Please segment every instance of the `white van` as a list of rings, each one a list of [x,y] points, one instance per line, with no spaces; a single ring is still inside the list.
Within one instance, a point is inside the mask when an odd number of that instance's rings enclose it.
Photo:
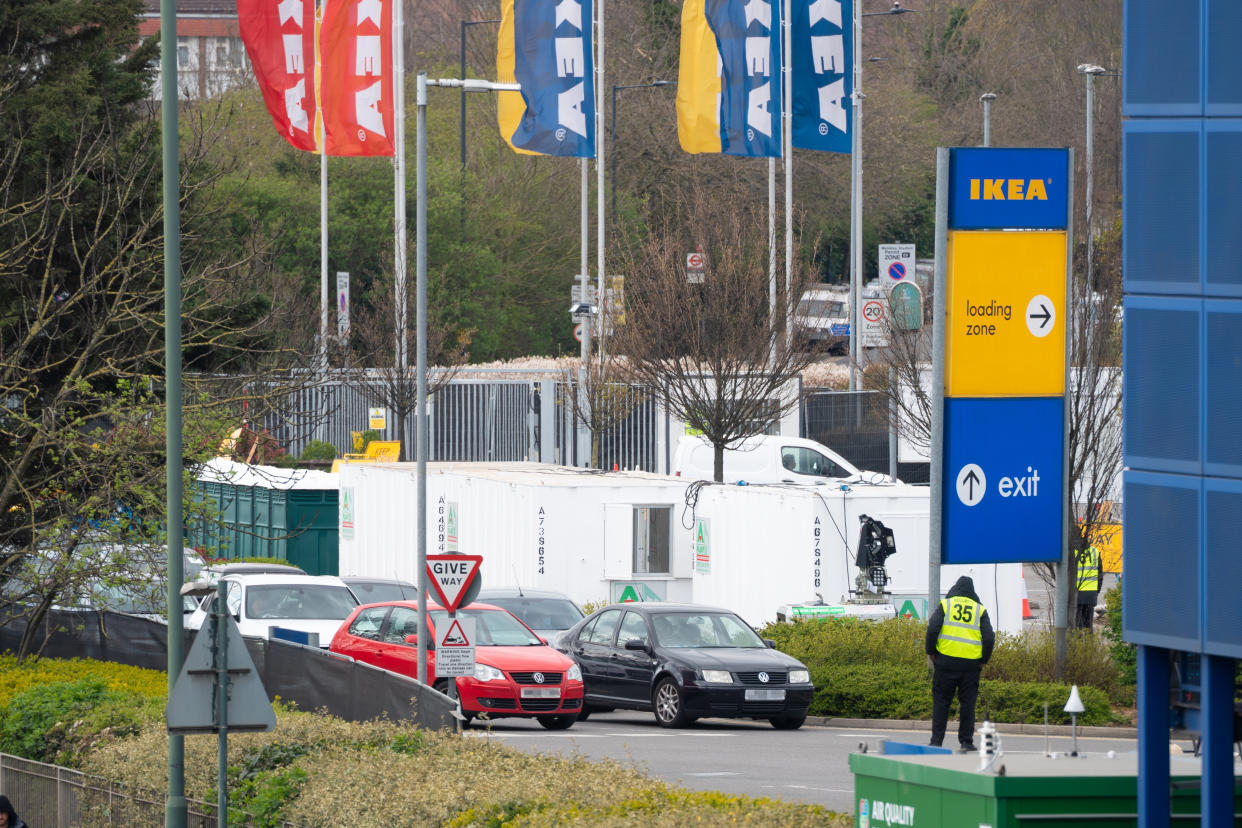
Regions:
[[[861,470],[830,448],[809,439],[790,437],[761,435],[745,439],[738,447],[724,451],[723,483],[778,483],[812,485],[859,482],[872,483],[887,483],[893,481],[888,475]],[[680,440],[674,457],[673,474],[693,480],[714,480],[714,446],[701,437],[687,435]]]
[[[794,314],[795,323],[801,327],[811,341],[827,343],[829,351],[844,353],[848,347],[850,318],[850,292],[848,287],[820,284],[803,292]]]

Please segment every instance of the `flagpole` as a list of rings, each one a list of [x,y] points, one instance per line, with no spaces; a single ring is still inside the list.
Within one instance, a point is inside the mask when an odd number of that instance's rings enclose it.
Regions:
[[[603,104],[605,47],[604,38],[605,23],[604,16],[604,0],[599,0],[595,3],[596,15],[596,81],[596,118],[595,137],[597,184],[597,279],[598,287],[597,299],[599,326],[599,360],[602,368],[605,357],[604,309],[606,304],[605,279],[605,151],[602,139],[604,110]]]
[[[328,196],[327,155],[325,147],[320,154],[321,162],[320,166],[321,250],[320,318],[319,339],[319,372],[326,372],[327,364],[328,308],[329,298],[328,271]]]
[[[397,370],[403,373],[408,367],[407,320],[407,241],[406,216],[405,125],[405,83],[403,22],[403,0],[393,0],[394,107],[395,134],[394,151],[394,214],[395,236],[394,262],[395,302],[395,341],[394,360]],[[418,664],[418,680],[426,682],[426,651],[420,646]]]
[[[774,329],[776,325],[777,271],[776,252],[776,196],[775,192],[776,182],[776,161],[775,157],[768,157],[768,233],[769,255],[769,323]],[[774,337],[771,341],[771,349],[770,358],[775,364],[776,356],[776,341]]]
[[[796,305],[797,297],[790,296],[792,285],[791,273],[792,269],[793,245],[792,213],[793,199],[792,112],[792,21],[788,10],[789,2],[781,3],[784,36],[782,42],[783,95],[784,99],[782,133],[785,179],[785,273],[786,347],[787,353],[793,346],[793,327],[792,310]]]

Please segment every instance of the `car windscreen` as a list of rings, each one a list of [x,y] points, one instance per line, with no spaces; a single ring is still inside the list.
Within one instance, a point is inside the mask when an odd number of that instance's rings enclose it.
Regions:
[[[484,602],[504,608],[524,622],[530,628],[540,630],[563,630],[571,627],[583,618],[583,614],[573,602],[566,599],[556,598],[522,597],[487,597]]]
[[[738,617],[730,613],[686,612],[653,614],[652,619],[657,639],[662,646],[676,648],[704,648],[727,647],[766,648],[765,644],[753,630]]]
[[[365,604],[405,600],[417,600],[417,587],[403,587],[400,583],[365,581],[367,582],[349,581],[347,585],[357,598],[361,604]]]
[[[457,617],[476,618],[476,646],[519,646],[542,645],[542,641],[505,610],[473,610],[468,609],[458,610]],[[433,610],[429,614],[439,634],[448,622],[448,613],[443,610]]]
[[[305,584],[293,585],[283,584],[268,585],[251,585],[246,593],[246,617],[256,619],[345,619],[359,603],[345,586]]]

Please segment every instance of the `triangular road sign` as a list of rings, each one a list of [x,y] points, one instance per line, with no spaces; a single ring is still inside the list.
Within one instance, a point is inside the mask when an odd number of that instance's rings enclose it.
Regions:
[[[440,647],[466,647],[471,646],[471,642],[463,629],[459,619],[453,618],[448,630],[446,631],[439,644]]]
[[[173,733],[218,732],[215,711],[216,674],[213,661],[214,617],[209,615],[207,621],[197,635],[186,658],[166,708],[166,720],[169,731]],[[227,647],[226,665],[229,675],[227,707],[227,728],[238,731],[272,731],[276,724],[275,714],[239,629],[231,615],[226,615]]]
[[[426,573],[431,597],[443,607],[451,612],[457,609],[467,588],[477,575],[483,556],[471,555],[445,554],[446,555],[427,555]]]

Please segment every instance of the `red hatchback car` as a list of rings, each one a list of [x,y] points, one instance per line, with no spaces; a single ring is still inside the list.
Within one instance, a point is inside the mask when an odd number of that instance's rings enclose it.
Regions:
[[[549,646],[517,618],[502,608],[478,602],[458,611],[458,616],[476,619],[474,675],[455,679],[435,677],[435,628],[446,623],[447,611],[429,602],[428,607],[432,637],[428,642],[428,675],[436,690],[458,697],[466,720],[482,715],[491,718],[518,716],[536,718],[543,727],[556,730],[570,728],[581,710],[584,686],[579,666],[567,656]],[[330,651],[409,677],[417,677],[418,606],[416,601],[394,601],[359,606],[343,623],[331,641]]]

